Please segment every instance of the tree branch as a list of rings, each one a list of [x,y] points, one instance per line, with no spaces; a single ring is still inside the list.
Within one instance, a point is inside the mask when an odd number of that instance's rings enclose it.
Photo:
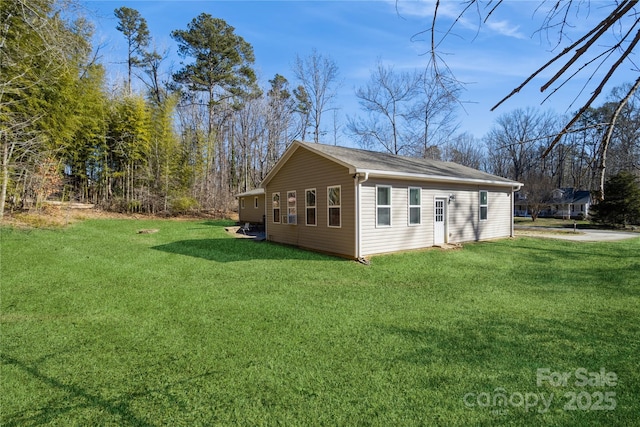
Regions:
[[[599,96],[607,82],[619,66],[633,51],[633,50],[640,40],[640,31],[638,31],[632,42],[613,65],[604,77],[587,102],[583,106],[565,126],[561,132],[560,131],[542,155],[543,158],[546,157],[556,144],[560,141],[564,134],[566,134],[572,125],[576,122],[595,100]]]

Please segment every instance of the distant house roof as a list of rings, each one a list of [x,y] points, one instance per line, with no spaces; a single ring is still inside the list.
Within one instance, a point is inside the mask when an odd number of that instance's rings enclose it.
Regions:
[[[265,192],[264,188],[257,188],[252,190],[241,193],[235,195],[236,198],[241,197],[256,196],[263,195]]]
[[[518,182],[487,173],[482,171],[450,162],[445,162],[428,159],[409,157],[352,148],[313,143],[294,141],[282,158],[263,180],[262,186],[269,182],[278,170],[297,149],[302,147],[342,165],[348,168],[350,173],[368,174],[373,176],[425,180],[442,182],[487,184],[519,188],[523,185]]]
[[[590,191],[586,190],[577,190],[574,188],[561,188],[554,191],[560,194],[559,200],[553,201],[557,203],[568,204],[586,204],[591,202],[591,195]]]

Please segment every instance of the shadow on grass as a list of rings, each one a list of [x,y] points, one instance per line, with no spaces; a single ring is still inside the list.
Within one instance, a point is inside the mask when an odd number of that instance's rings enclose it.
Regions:
[[[146,388],[141,392],[124,393],[112,399],[106,399],[79,386],[58,379],[45,373],[38,367],[38,363],[32,364],[27,363],[7,354],[0,354],[0,361],[3,365],[12,366],[28,374],[37,381],[53,390],[65,393],[59,400],[47,400],[47,406],[38,408],[29,408],[29,413],[8,414],[4,410],[0,419],[1,426],[18,426],[29,425],[58,424],[60,421],[70,423],[75,416],[74,411],[83,411],[88,408],[95,408],[95,414],[108,414],[116,419],[118,425],[150,427],[159,424],[146,421],[131,408],[136,399],[148,400],[149,396],[158,395],[165,396],[169,401],[173,401],[169,392],[176,387],[189,388],[192,383],[203,377],[210,377],[213,373],[205,372],[176,381],[172,381],[163,385],[163,387],[154,389]]]
[[[212,238],[210,239],[202,239],[182,240],[152,247],[152,249],[169,253],[194,257],[219,262],[229,262],[259,260],[338,260],[339,258],[303,250],[297,248],[266,242],[257,242],[247,239]]]
[[[53,389],[62,391],[68,394],[68,400],[82,399],[81,407],[96,407],[102,412],[115,416],[125,425],[147,426],[153,425],[137,417],[128,407],[129,397],[124,397],[116,402],[109,401],[89,392],[82,388],[71,384],[67,384],[42,372],[37,366],[31,366],[9,355],[1,354],[0,359],[3,365],[12,365],[28,374],[40,382]],[[49,406],[40,409],[30,408],[36,414],[28,417],[23,414],[16,414],[12,417],[3,414],[3,426],[37,425],[54,422],[59,417],[78,408],[76,404],[61,406],[49,401]]]
[[[454,322],[446,327],[428,326],[413,328],[386,326],[382,328],[386,333],[403,338],[407,343],[405,352],[398,355],[396,360],[421,365],[437,365],[445,361],[452,366],[464,366],[482,376],[499,374],[508,376],[531,367],[543,367],[552,362],[570,367],[588,365],[595,369],[606,363],[610,365],[625,364],[634,356],[634,350],[620,348],[609,354],[600,350],[611,346],[611,328],[616,328],[616,313],[606,317],[599,313],[586,313],[575,319],[543,318],[526,320],[516,319],[503,319],[472,317],[468,320]],[[637,332],[632,329],[619,329],[620,341],[635,339]],[[601,327],[593,327],[598,321]],[[532,376],[536,375],[533,368]]]

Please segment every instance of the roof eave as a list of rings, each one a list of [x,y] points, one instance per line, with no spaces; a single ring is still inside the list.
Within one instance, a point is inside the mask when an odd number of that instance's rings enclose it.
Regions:
[[[483,185],[488,185],[505,187],[509,187],[516,190],[520,189],[523,185],[522,183],[514,181],[506,181],[490,180],[474,178],[449,177],[445,176],[425,174],[412,173],[387,171],[383,170],[355,169],[353,173],[369,174],[370,177],[380,177],[402,179],[414,179],[435,182]]]

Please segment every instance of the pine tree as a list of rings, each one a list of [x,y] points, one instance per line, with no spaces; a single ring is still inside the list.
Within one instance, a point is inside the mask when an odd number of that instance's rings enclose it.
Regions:
[[[611,225],[640,225],[640,180],[634,175],[625,171],[609,178],[605,184],[605,199],[593,207],[593,221]]]

